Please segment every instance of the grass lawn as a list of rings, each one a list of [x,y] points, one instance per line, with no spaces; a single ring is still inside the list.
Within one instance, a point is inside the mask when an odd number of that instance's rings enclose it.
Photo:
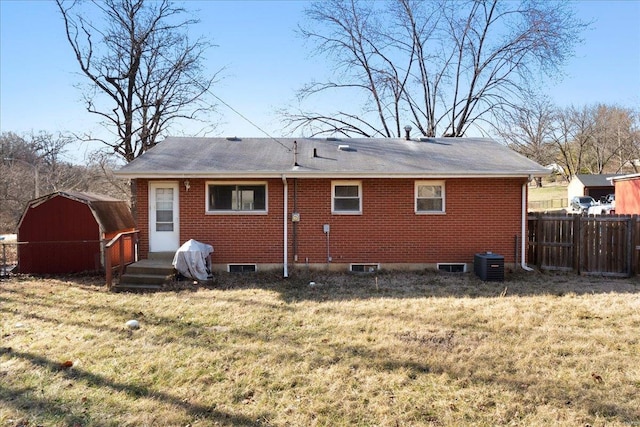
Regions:
[[[563,182],[547,182],[545,181],[542,187],[539,188],[530,184],[528,187],[528,207],[529,211],[547,212],[559,211],[567,208],[568,202],[567,183]]]
[[[528,201],[539,201],[561,199],[567,199],[568,195],[567,190],[567,183],[549,183],[545,182],[543,186],[539,188],[533,185],[528,185]]]
[[[617,426],[640,425],[640,280],[513,272],[501,283],[483,283],[472,275],[424,274],[381,273],[377,276],[317,274],[284,280],[273,274],[227,276],[208,288],[184,283],[169,292],[141,294],[109,293],[100,284],[101,278],[40,279],[23,277],[0,282],[1,340],[0,347],[0,426],[209,426],[213,425],[280,426],[415,426],[430,425]],[[124,323],[133,318],[140,321],[140,329],[131,330]]]

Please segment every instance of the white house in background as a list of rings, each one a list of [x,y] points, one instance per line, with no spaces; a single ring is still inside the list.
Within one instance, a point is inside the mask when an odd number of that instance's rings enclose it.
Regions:
[[[570,203],[572,198],[576,196],[590,196],[597,201],[606,195],[614,193],[614,185],[610,179],[622,175],[620,174],[579,174],[574,176],[573,176],[567,188],[568,198],[568,203]]]
[[[567,177],[566,173],[563,167],[556,163],[552,163],[545,166],[545,168],[549,170],[553,173],[556,173],[562,175],[562,177],[566,179]]]

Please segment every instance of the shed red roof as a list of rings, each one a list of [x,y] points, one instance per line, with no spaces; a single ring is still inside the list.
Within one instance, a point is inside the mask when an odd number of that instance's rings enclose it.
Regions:
[[[105,195],[90,193],[70,191],[59,191],[31,200],[28,204],[21,218],[20,223],[29,209],[40,205],[55,197],[64,197],[88,205],[103,233],[111,233],[123,230],[135,229],[135,222],[127,202]]]

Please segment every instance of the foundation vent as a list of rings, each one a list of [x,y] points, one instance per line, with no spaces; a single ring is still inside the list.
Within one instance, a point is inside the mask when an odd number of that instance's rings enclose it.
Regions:
[[[437,263],[437,270],[439,271],[451,273],[463,273],[467,272],[467,264],[465,263]]]
[[[365,264],[350,264],[350,266],[349,271],[355,273],[366,273],[370,274],[379,271],[380,267],[380,265],[378,264],[372,263],[369,263]]]
[[[227,271],[230,273],[252,273],[257,271],[257,265],[255,264],[228,264],[227,267]]]

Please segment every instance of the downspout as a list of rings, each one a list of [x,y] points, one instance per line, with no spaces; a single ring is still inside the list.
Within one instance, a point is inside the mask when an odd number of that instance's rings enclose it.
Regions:
[[[294,256],[293,254],[293,259],[296,264],[298,261],[298,247],[297,232],[297,228],[298,222],[292,222],[292,245]],[[297,178],[294,178],[293,181],[294,188],[293,189],[293,209],[294,213],[298,212],[297,195]]]
[[[526,241],[527,241],[525,233],[526,233],[527,209],[527,186],[532,177],[530,175],[529,179],[523,183],[522,190],[522,205],[521,209],[522,213],[521,224],[521,267],[526,271],[533,271],[533,269],[527,266],[525,257],[526,255]]]
[[[288,185],[286,176],[283,173],[282,177],[284,197],[283,208],[283,237],[284,241],[283,246],[283,254],[284,252],[283,261],[283,276],[288,279]]]

